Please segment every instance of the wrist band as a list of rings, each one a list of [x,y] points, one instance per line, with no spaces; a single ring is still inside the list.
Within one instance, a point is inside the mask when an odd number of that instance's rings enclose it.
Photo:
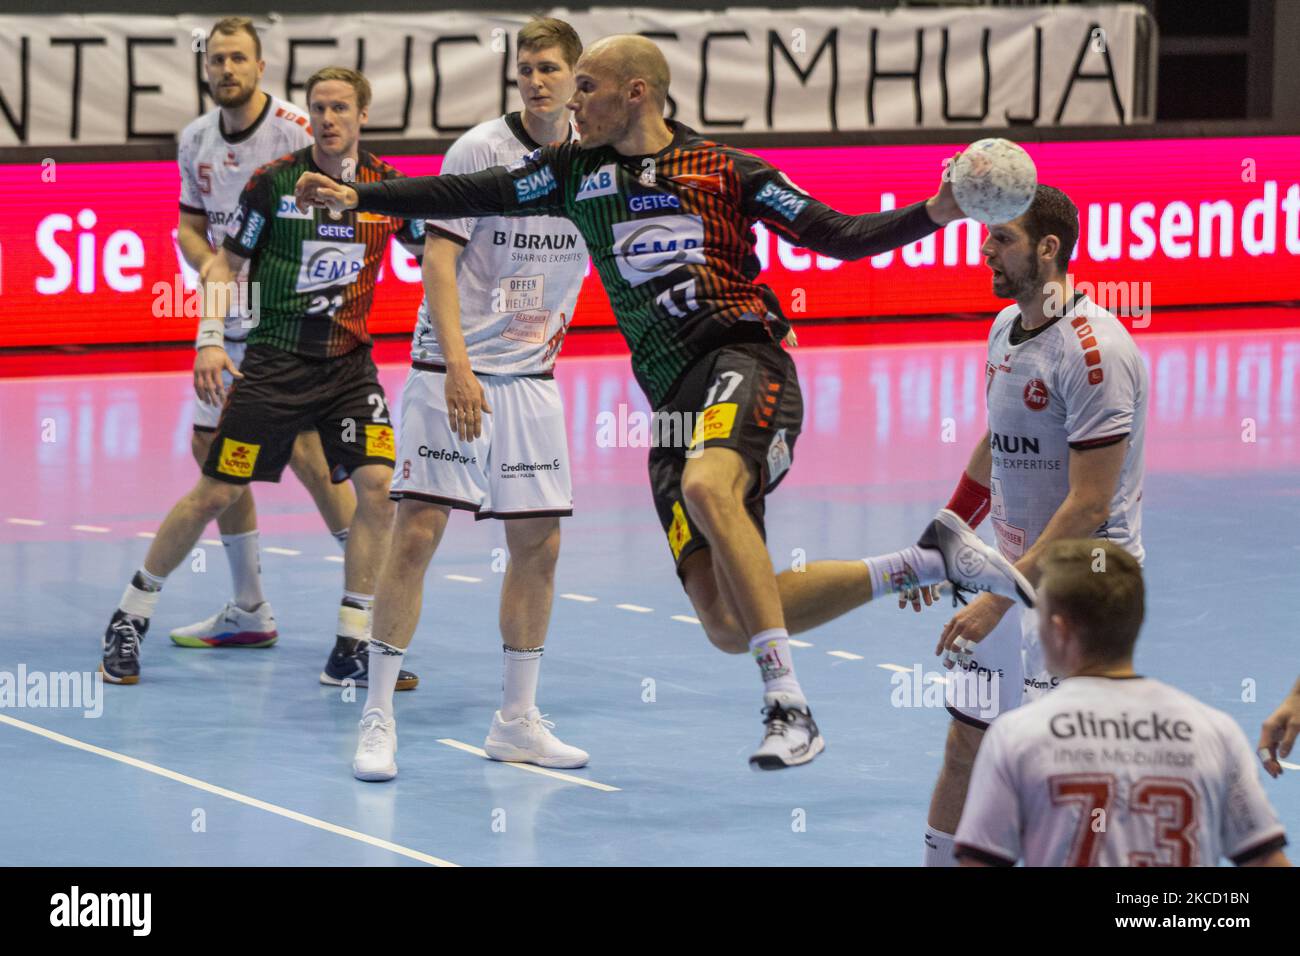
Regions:
[[[213,318],[205,318],[200,321],[196,341],[196,349],[211,346],[224,347],[224,341],[225,323],[223,319]]]
[[[990,505],[990,489],[973,480],[964,471],[949,503],[945,506],[964,520],[972,528],[976,527],[988,513]]]

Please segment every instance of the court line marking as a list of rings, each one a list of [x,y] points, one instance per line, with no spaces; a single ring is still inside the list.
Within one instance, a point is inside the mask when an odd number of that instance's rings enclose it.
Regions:
[[[272,546],[268,546],[261,549],[263,552],[267,553],[290,556],[298,556],[303,553],[299,550],[289,549]]]
[[[219,539],[201,539],[200,543],[211,546],[219,546],[224,547],[224,543]]]
[[[136,533],[135,537],[139,538],[152,539],[156,537],[156,533],[148,531],[141,531]]]
[[[510,761],[493,761],[522,770],[585,786],[604,792],[621,792],[619,788],[604,784],[598,782],[530,764]],[[438,743],[476,755],[491,760],[483,749],[449,738],[438,739]]]
[[[7,523],[16,525],[31,526],[44,526],[46,522],[42,520],[12,517],[7,519]]]
[[[825,652],[830,656],[835,656],[847,660],[864,660],[863,656],[844,651],[836,650]]]
[[[701,623],[699,619],[688,615],[675,614],[671,616],[671,619],[677,621],[685,623],[698,625]]]
[[[623,610],[639,613],[649,613],[654,612],[652,608],[642,606],[633,604],[618,604],[616,607]]]
[[[586,603],[596,602],[599,599],[591,596],[573,593],[564,593],[559,596],[565,599]]]
[[[466,583],[481,583],[482,578],[455,574],[447,574],[443,577],[448,580]]]
[[[72,526],[72,530],[93,533],[109,533],[112,529],[102,526],[78,524]]]
[[[814,644],[792,638],[788,640],[789,645],[796,648],[811,648],[815,646]]]
[[[341,563],[345,562],[344,556],[338,555],[328,555],[324,557],[324,560],[332,562]]]
[[[877,667],[888,670],[904,673],[911,673],[913,668],[903,667],[903,666],[891,663],[881,663],[876,665]]]
[[[221,797],[259,809],[341,836],[435,866],[454,868],[457,864],[401,845],[248,796],[154,764],[88,743],[0,713],[0,722],[67,746],[110,759]]]

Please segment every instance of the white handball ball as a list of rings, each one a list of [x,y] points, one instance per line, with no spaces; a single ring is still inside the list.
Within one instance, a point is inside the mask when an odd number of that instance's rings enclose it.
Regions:
[[[966,215],[986,225],[995,225],[1005,223],[1023,214],[1030,207],[1037,185],[1036,168],[1030,156],[1018,144],[1002,138],[987,138],[972,143],[953,163],[951,174],[954,197],[958,205]]]

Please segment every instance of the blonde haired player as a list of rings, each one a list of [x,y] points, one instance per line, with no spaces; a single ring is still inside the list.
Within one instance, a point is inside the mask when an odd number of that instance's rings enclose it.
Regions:
[[[1162,682],[1135,674],[1131,660],[1144,612],[1143,580],[1137,559],[1114,543],[1092,539],[1054,542],[1043,554],[1037,595],[1038,633],[1048,670],[1065,678],[1054,692],[999,718],[985,736],[975,763],[969,795],[957,832],[956,852],[963,865],[1010,865],[1022,858],[1028,866],[1215,866],[1223,856],[1242,866],[1287,866],[1284,831],[1263,790],[1249,741],[1231,717]]]
[[[186,262],[205,280],[238,207],[240,194],[253,171],[277,158],[313,144],[309,117],[296,106],[259,89],[265,68],[259,36],[250,19],[229,16],[216,22],[205,41],[204,62],[209,88],[218,106],[188,124],[180,134],[177,153],[181,184],[177,240]],[[262,590],[256,510],[251,489],[216,518],[232,576],[233,594],[222,609],[205,620],[171,631],[172,642],[187,647],[239,646],[266,647],[277,641],[274,613]],[[344,545],[356,506],[354,490],[346,483],[333,484],[318,433],[310,429],[297,436],[289,466],[308,490],[332,535]],[[200,467],[206,459],[217,427],[225,392],[235,373],[202,371],[196,357],[194,418],[191,450]],[[236,370],[242,362],[249,324],[233,309],[224,323],[224,348]]]
[[[559,217],[483,217],[428,222],[422,271],[425,293],[412,343],[412,367],[403,390],[397,465],[390,493],[398,505],[388,556],[378,580],[370,655],[372,673],[352,769],[358,779],[373,781],[391,780],[397,773],[393,685],[419,619],[424,575],[454,509],[504,520],[509,559],[499,602],[503,652],[502,704],[493,716],[484,749],[491,758],[567,768],[584,766],[589,754],[556,738],[534,702],[551,608],[560,542],[560,517],[572,515],[572,488],[563,406],[552,371],[586,271],[587,247],[573,223]],[[539,18],[518,30],[517,75],[523,109],[475,126],[454,143],[443,160],[443,174],[467,174],[519,161],[545,143],[573,140],[566,105],[575,88],[574,68],[583,48],[572,26],[555,18]]]

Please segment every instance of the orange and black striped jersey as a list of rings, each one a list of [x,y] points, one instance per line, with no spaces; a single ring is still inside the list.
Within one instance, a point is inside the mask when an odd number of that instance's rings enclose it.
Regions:
[[[921,202],[895,211],[854,216],[840,213],[805,193],[776,168],[755,155],[705,139],[690,128],[668,120],[674,138],[655,156],[624,156],[609,147],[585,149],[574,143],[544,146],[516,164],[470,174],[391,180],[358,185],[359,209],[435,219],[487,214],[521,216],[552,215],[570,218],[582,233],[632,354],[633,370],[654,407],[663,403],[684,371],[698,358],[730,342],[765,340],[777,347],[789,328],[772,291],[756,282],[759,270],[752,227],[757,220],[793,243],[839,259],[861,258],[918,240],[938,228]]]
[[[321,208],[301,213],[294,203],[294,186],[302,172],[322,172],[312,160],[312,146],[279,158],[253,172],[241,195],[235,221],[222,245],[232,253],[252,260],[250,275],[252,312],[248,345],[266,345],[307,357],[322,358],[338,357],[372,341],[367,329],[367,318],[379,269],[391,237],[396,235],[413,255],[423,255],[423,220],[409,222],[383,214],[349,211],[337,219]],[[355,183],[373,183],[400,177],[404,174],[365,151],[359,152]]]

